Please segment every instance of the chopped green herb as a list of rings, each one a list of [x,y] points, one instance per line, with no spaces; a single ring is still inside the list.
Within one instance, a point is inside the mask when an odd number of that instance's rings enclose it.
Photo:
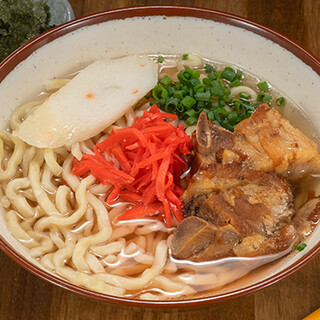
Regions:
[[[305,249],[307,245],[306,243],[299,243],[301,244],[296,244],[294,245],[294,249],[298,251],[301,251]]]
[[[241,94],[240,92],[240,98],[248,100],[252,97],[248,94],[246,94],[242,92]]]
[[[243,85],[242,84],[242,82],[238,79],[236,79],[230,83],[230,87],[235,87]]]
[[[192,108],[196,103],[196,100],[189,96],[185,96],[181,101],[181,104],[187,108],[188,110],[188,108]]]
[[[214,67],[213,66],[209,64],[205,64],[205,71],[208,75],[209,74],[215,71]]]
[[[269,86],[267,82],[265,81],[258,83],[257,87],[258,87],[260,91],[265,92],[269,92]]]
[[[197,123],[197,118],[195,117],[188,117],[185,121],[187,125],[192,125],[196,123]]]
[[[158,55],[157,62],[159,63],[163,63],[165,59],[164,58],[164,57],[160,55],[159,57]]]
[[[271,95],[266,95],[268,94],[260,93],[262,94],[258,94],[257,97],[257,101],[260,102],[265,102],[269,104],[270,104],[272,97]]]
[[[215,96],[222,97],[224,94],[223,85],[220,84],[222,83],[217,80],[213,80],[215,81],[212,81],[212,88],[210,90],[212,95]]]
[[[212,65],[206,63],[205,68],[205,73],[200,77],[200,70],[187,68],[179,72],[177,76],[178,81],[174,81],[168,76],[164,76],[154,88],[151,93],[155,100],[149,103],[156,103],[160,109],[168,112],[177,114],[180,119],[185,121],[187,125],[192,125],[196,123],[199,115],[202,111],[206,113],[210,121],[229,130],[233,131],[236,125],[245,119],[249,118],[256,108],[262,101],[271,104],[272,96],[264,92],[258,94],[257,101],[249,101],[253,97],[241,91],[239,99],[230,98],[230,94],[233,87],[242,85],[242,71],[227,67],[221,71],[216,71]],[[260,83],[261,91],[266,88]],[[268,88],[268,84],[264,82]]]
[[[187,60],[188,58],[188,54],[183,54],[182,59],[183,60]]]
[[[285,101],[285,98],[283,97],[279,97],[276,101],[277,106],[280,106],[284,105]]]
[[[208,118],[210,121],[214,121],[215,120],[214,113],[213,111],[209,111],[207,114]]]
[[[236,74],[232,68],[230,67],[226,67],[222,73],[221,75],[223,79],[225,79],[231,82],[235,79],[236,75]]]
[[[162,98],[167,98],[168,96],[168,91],[160,85],[157,85],[153,88],[152,93],[153,97],[157,100],[161,99]]]
[[[169,76],[165,75],[160,81],[160,83],[164,85],[165,86],[170,86],[170,85],[172,82],[171,78]]]
[[[186,91],[184,90],[174,90],[173,95],[173,97],[177,98],[181,100],[186,96]]]
[[[195,95],[196,100],[205,101],[209,101],[211,96],[210,92],[197,92]]]
[[[197,115],[195,110],[194,109],[190,109],[185,112],[189,117],[196,117]]]
[[[243,72],[239,69],[236,71],[236,79],[241,80]]]
[[[183,108],[178,109],[179,101],[180,103],[179,99],[175,98],[172,98],[174,99],[170,99],[166,104],[165,107],[165,111],[169,113],[173,113],[177,110],[179,112],[183,112],[184,109],[183,106],[179,106]]]

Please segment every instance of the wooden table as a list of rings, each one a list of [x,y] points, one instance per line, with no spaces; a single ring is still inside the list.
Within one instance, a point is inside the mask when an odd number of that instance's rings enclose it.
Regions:
[[[19,320],[64,319],[68,320],[81,319],[88,319],[92,320],[101,319],[122,319],[167,320],[172,319],[179,320],[206,319],[263,320],[289,320],[300,319],[320,307],[320,256],[293,275],[268,288],[251,295],[221,304],[195,310],[179,310],[167,311],[121,307],[90,300],[59,288],[40,279],[26,271],[0,252],[0,320]],[[208,8],[235,14],[265,25],[285,35],[305,47],[320,59],[320,0],[200,0],[196,1],[188,0],[147,0],[143,1],[133,0],[69,0],[77,17],[101,11],[130,6],[145,5],[182,5]]]

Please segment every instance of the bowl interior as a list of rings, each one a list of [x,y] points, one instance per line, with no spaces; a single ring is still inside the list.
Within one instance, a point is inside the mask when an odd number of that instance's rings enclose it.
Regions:
[[[125,18],[126,14],[123,10],[123,19],[113,19],[112,14],[103,14],[68,24],[48,33],[29,44],[22,51],[8,59],[0,67],[0,78],[6,75],[0,84],[0,129],[7,128],[8,120],[13,110],[42,91],[45,80],[69,74],[96,60],[135,54],[181,54],[193,52],[209,59],[235,65],[257,76],[262,80],[267,80],[275,87],[296,103],[307,116],[313,127],[320,131],[320,114],[315,107],[320,100],[320,78],[317,72],[291,52],[275,42],[255,33],[255,27],[245,23],[248,30],[234,25],[231,18],[212,13],[208,19],[192,17],[193,13],[191,9],[185,16],[171,16],[155,15]],[[274,262],[255,271],[249,276],[232,283],[216,291],[213,295],[219,298],[235,291],[240,291],[250,286],[254,288],[278,276],[289,268],[297,268],[301,263],[301,258],[319,249],[320,227],[318,226],[308,240],[308,247],[302,252],[293,252],[283,259]],[[14,250],[25,260],[43,270],[41,264],[31,258],[26,249],[10,235],[6,227],[3,215],[0,215],[0,234],[5,244]],[[286,46],[296,53],[298,49],[287,42]],[[15,61],[19,61],[18,57],[24,61],[15,66]],[[275,35],[271,34],[270,39],[274,39]],[[146,11],[147,15],[152,11]],[[16,67],[11,71],[12,66]]]

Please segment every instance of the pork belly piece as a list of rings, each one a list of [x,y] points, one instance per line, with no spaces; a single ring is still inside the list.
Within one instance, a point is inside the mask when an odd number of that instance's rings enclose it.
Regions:
[[[196,215],[218,226],[223,226],[229,224],[233,225],[241,234],[245,236],[250,234],[259,233],[265,235],[271,235],[275,232],[281,230],[283,226],[289,223],[293,214],[292,203],[293,198],[291,190],[287,182],[284,178],[278,176],[274,173],[267,173],[243,167],[237,163],[227,164],[216,163],[199,170],[192,178],[187,189],[186,189],[181,198],[184,204],[184,216]]]
[[[196,262],[210,261],[227,257],[237,256],[242,257],[250,257],[273,254],[277,254],[290,248],[299,241],[298,233],[293,225],[289,225],[284,228],[273,236],[268,238],[259,233],[243,237],[233,225],[229,224],[218,228],[210,223],[200,218],[194,216],[190,216],[183,220],[179,225],[173,237],[171,250],[173,258],[180,259],[187,259]],[[197,239],[202,239],[198,243]],[[208,229],[210,235],[208,236]]]
[[[271,108],[266,103],[262,103],[256,110],[251,117],[239,123],[234,130],[236,135],[240,134],[257,150],[262,153],[266,153],[272,161],[274,171],[279,174],[284,174],[290,172],[290,178],[294,179],[299,178],[307,173],[315,173],[320,172],[320,156],[318,152],[316,143],[307,138],[301,131],[295,128],[277,111]]]
[[[229,164],[215,163],[202,168],[193,176],[189,185],[181,198],[184,204],[184,214],[187,218],[179,224],[172,242],[172,252],[174,257],[180,259],[189,259],[193,261],[207,261],[232,256],[253,256],[277,253],[290,247],[296,239],[296,229],[292,226],[288,227],[294,212],[292,208],[293,195],[286,180],[272,172],[262,172],[234,163]],[[208,230],[210,224],[212,227],[210,237],[205,242],[206,236],[202,230]],[[201,245],[197,245],[192,241],[197,238],[201,238]],[[181,253],[188,251],[188,256]],[[200,229],[198,225],[204,225]],[[177,248],[181,248],[183,243],[183,250]]]
[[[251,117],[241,122],[237,125],[232,133],[220,127],[208,120],[205,114],[201,114],[199,118],[195,139],[196,151],[196,161],[194,166],[205,166],[211,163],[219,162],[226,163],[234,162],[241,163],[245,166],[261,171],[267,172],[272,171],[285,176],[292,180],[296,180],[307,174],[316,173],[320,173],[320,156],[317,150],[316,144],[305,136],[301,131],[295,128],[277,111],[269,107],[266,103],[262,103],[256,110]]]

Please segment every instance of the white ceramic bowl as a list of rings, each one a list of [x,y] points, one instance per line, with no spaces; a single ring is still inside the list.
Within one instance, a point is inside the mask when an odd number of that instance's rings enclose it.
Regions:
[[[78,70],[94,60],[133,54],[148,54],[152,53],[181,54],[192,52],[213,60],[223,61],[240,67],[268,81],[300,106],[316,128],[320,130],[320,111],[316,108],[320,100],[320,62],[306,51],[286,38],[266,28],[237,17],[204,9],[169,7],[145,7],[121,9],[94,15],[73,21],[49,31],[30,42],[18,50],[0,64],[0,127],[6,128],[11,113],[20,105],[29,100],[42,90],[44,81],[54,77],[60,77]],[[308,240],[306,249],[301,252],[294,252],[283,259],[253,273],[243,281],[239,280],[219,290],[212,296],[180,301],[161,302],[157,301],[153,302],[132,300],[104,295],[81,288],[71,284],[44,269],[39,263],[31,258],[28,253],[8,231],[2,215],[0,215],[0,243],[1,249],[28,270],[49,281],[75,292],[106,301],[113,301],[136,305],[161,306],[159,305],[173,306],[194,305],[217,301],[249,293],[267,286],[292,273],[313,258],[320,250],[320,227],[318,226]]]

